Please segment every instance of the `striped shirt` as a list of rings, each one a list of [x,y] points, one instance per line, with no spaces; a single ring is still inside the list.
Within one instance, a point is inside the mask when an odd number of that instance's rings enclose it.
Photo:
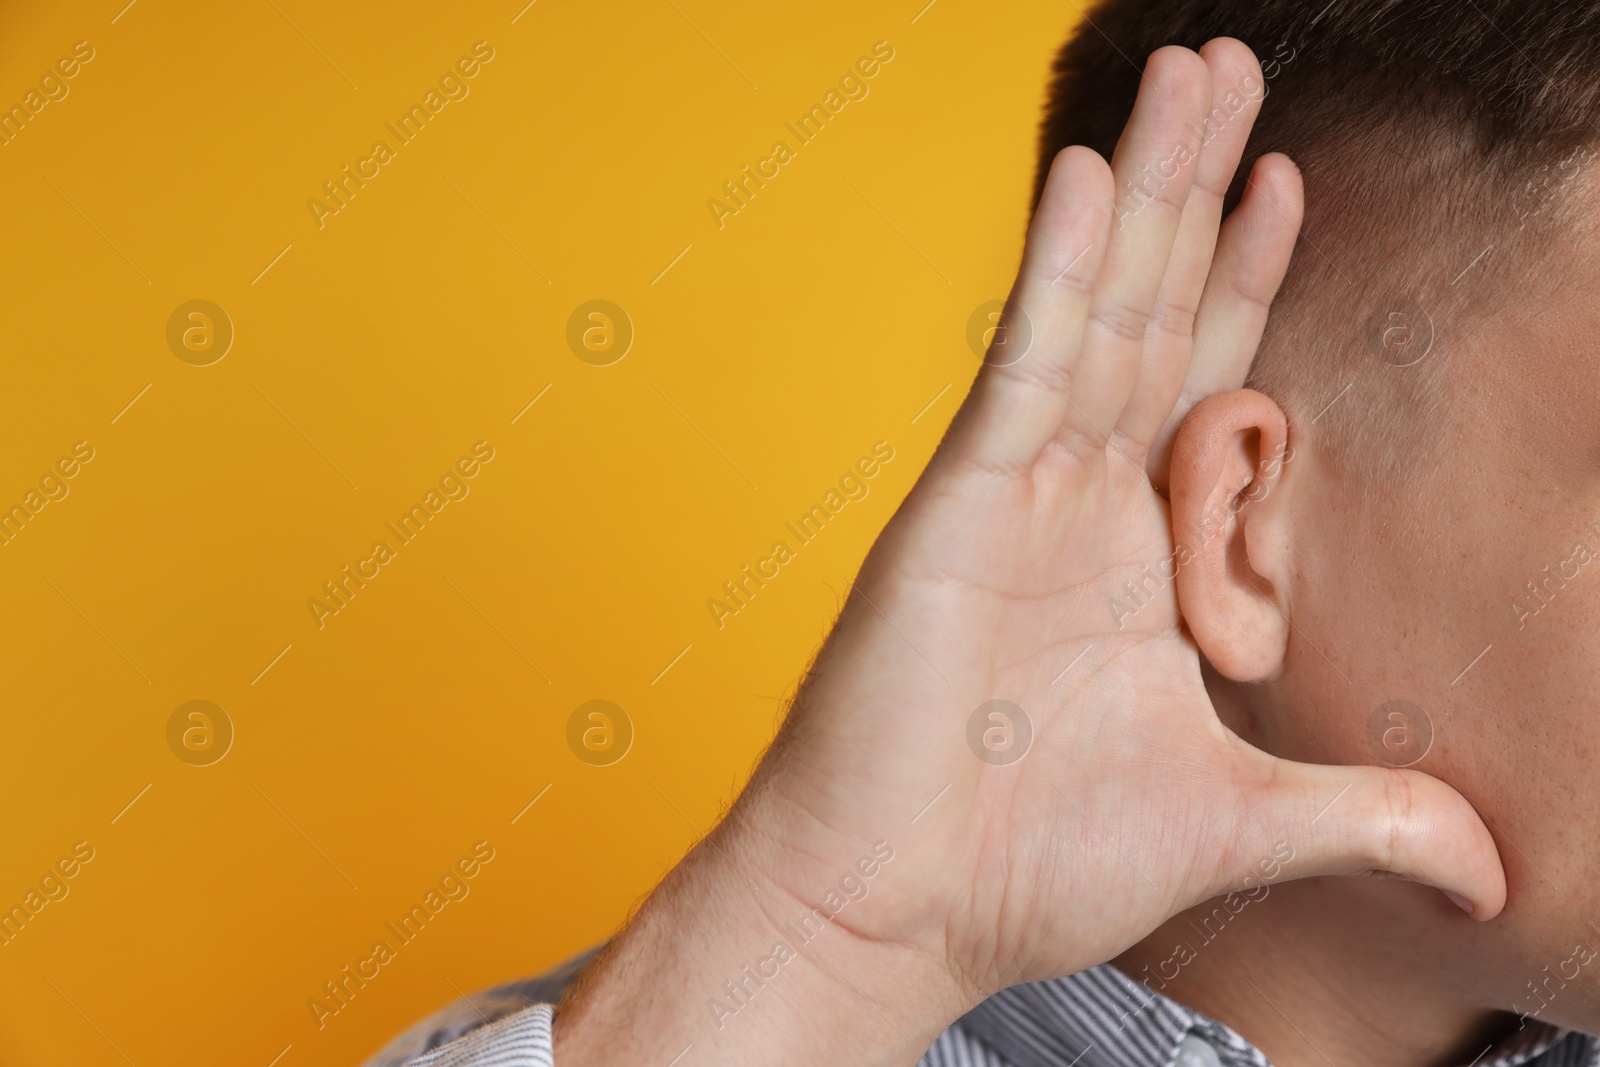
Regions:
[[[1065,978],[1016,986],[990,997],[947,1029],[924,1054],[919,1067],[1270,1067],[1266,1056],[1233,1030],[1131,980],[1107,964]],[[495,988],[449,1007],[408,1031],[367,1062],[366,1067],[554,1067],[551,1034],[554,1001],[587,959],[586,954],[543,976]],[[1478,1056],[1471,1067],[1600,1067],[1600,1042],[1587,1035],[1527,1019],[1522,1028]]]

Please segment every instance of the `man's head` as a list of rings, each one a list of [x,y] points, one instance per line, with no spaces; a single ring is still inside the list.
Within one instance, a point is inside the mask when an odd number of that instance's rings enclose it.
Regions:
[[[1280,890],[1415,974],[1434,979],[1464,1004],[1537,1013],[1547,1021],[1600,1030],[1600,957],[1571,974],[1576,943],[1600,948],[1600,460],[1600,255],[1600,3],[1514,0],[1108,0],[1091,9],[1060,57],[1043,138],[1045,164],[1066,144],[1083,143],[1109,155],[1139,84],[1138,62],[1161,46],[1237,36],[1262,59],[1262,82],[1237,91],[1267,95],[1239,174],[1264,152],[1283,151],[1303,169],[1306,209],[1302,235],[1244,392],[1203,403],[1184,425],[1171,473],[1174,531],[1197,552],[1177,578],[1182,611],[1213,671],[1219,711],[1244,738],[1278,755],[1311,762],[1414,765],[1456,786],[1489,820],[1506,866],[1510,896],[1504,916],[1480,928],[1426,889],[1389,881],[1320,880]],[[1140,189],[1122,189],[1118,213],[1138,209]]]
[[[1215,36],[1232,36],[1251,46],[1262,63],[1262,82],[1240,78],[1240,96],[1271,95],[1254,127],[1230,200],[1235,201],[1254,160],[1267,151],[1283,151],[1303,169],[1307,204],[1300,245],[1252,374],[1252,382],[1308,422],[1353,381],[1352,390],[1318,422],[1325,446],[1359,472],[1392,476],[1424,442],[1412,439],[1415,419],[1457,402],[1443,379],[1444,366],[1485,323],[1527,318],[1530,296],[1572,280],[1540,269],[1582,221],[1576,190],[1591,184],[1600,136],[1600,3],[1511,0],[1234,0],[1108,0],[1093,8],[1059,57],[1042,135],[1035,202],[1055,153],[1068,144],[1084,144],[1110,156],[1137,90],[1143,58],[1168,43],[1197,48]],[[1426,348],[1432,319],[1432,350],[1403,374],[1379,374],[1386,364],[1407,362]],[[1138,190],[1120,190],[1120,211],[1138,202]],[[1230,121],[1220,109],[1212,124]]]

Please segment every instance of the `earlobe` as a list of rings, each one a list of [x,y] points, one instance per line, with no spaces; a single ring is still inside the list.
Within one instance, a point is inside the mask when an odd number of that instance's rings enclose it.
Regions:
[[[1292,457],[1284,413],[1269,397],[1252,390],[1238,390],[1207,397],[1185,420],[1174,442],[1170,483],[1171,516],[1179,569],[1176,583],[1180,611],[1208,661],[1223,675],[1236,681],[1258,681],[1274,676],[1282,665],[1290,631],[1287,583],[1291,568],[1285,469]]]

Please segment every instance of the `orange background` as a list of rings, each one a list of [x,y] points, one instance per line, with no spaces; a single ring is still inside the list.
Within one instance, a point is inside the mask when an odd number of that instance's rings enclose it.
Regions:
[[[795,9],[709,0],[333,6],[281,0],[108,3],[7,5],[0,15],[0,104],[16,103],[80,39],[96,54],[0,153],[5,219],[0,505],[20,504],[57,459],[85,440],[95,455],[0,553],[0,640],[5,667],[0,906],[17,904],[79,840],[96,854],[0,953],[0,1063],[350,1065],[461,992],[535,972],[605,937],[738,790],[865,551],[921,468],[979,365],[965,339],[973,309],[1005,294],[1020,249],[1047,66],[1074,13],[1061,3],[814,3]],[[320,1030],[306,1003],[481,840],[496,850],[470,887]],[[881,439],[896,457],[720,631],[706,605]],[[321,630],[306,603],[352,564],[478,440],[496,457]],[[481,39],[495,57],[320,230],[308,205]],[[566,745],[568,715],[592,698],[620,704],[636,730],[631,751],[612,767],[585,766]],[[622,306],[636,334],[625,359],[597,368],[568,350],[567,318],[593,298]],[[236,332],[224,359],[193,367],[168,350],[167,318],[192,298],[219,304]],[[190,699],[220,705],[236,734],[219,763],[189,766],[167,746],[168,717]],[[881,40],[895,55],[807,146],[785,131]],[[705,202],[781,138],[796,155],[719,230]]]

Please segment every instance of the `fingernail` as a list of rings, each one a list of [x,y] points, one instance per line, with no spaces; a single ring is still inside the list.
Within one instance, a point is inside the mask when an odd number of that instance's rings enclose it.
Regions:
[[[1463,896],[1450,890],[1446,889],[1441,891],[1454,903],[1470,916],[1474,913],[1473,903]]]

